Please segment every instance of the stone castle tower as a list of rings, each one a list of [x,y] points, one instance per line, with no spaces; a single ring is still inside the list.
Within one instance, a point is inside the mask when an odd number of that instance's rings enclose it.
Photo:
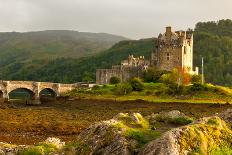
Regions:
[[[155,66],[157,69],[162,70],[172,71],[175,68],[179,69],[183,69],[186,72],[192,74],[198,74],[198,68],[196,68],[194,72],[193,67],[193,33],[190,31],[179,31],[173,32],[171,27],[169,25],[167,28],[166,26],[166,31],[164,34],[160,34],[158,37],[156,49],[152,52],[151,61],[151,65]]]

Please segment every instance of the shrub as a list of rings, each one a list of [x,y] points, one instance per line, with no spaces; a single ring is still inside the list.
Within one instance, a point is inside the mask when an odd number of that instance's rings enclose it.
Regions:
[[[115,77],[111,77],[110,80],[110,84],[117,84],[121,82],[121,80],[117,77],[113,76]]]
[[[98,85],[94,85],[92,89],[93,90],[99,90],[100,88],[100,86]]]
[[[133,89],[130,84],[126,83],[119,83],[121,84],[117,84],[115,88],[115,90],[114,90],[117,95],[125,95],[131,93]]]
[[[159,80],[163,83],[168,84],[175,84],[176,82],[176,81],[172,74],[170,73],[166,74],[163,74],[160,78]]]
[[[145,82],[158,82],[158,81],[163,74],[167,73],[167,71],[163,71],[157,70],[154,68],[148,68],[148,70],[146,70],[143,74],[143,78]]]
[[[142,79],[137,78],[133,78],[130,80],[130,84],[134,92],[135,91],[142,91],[144,89],[144,85],[142,81],[140,80]]]
[[[202,79],[201,75],[192,75],[191,80],[191,81],[193,84],[196,83],[200,84]]]
[[[193,85],[191,85],[190,90],[193,91],[202,91],[208,88],[205,87],[205,86],[199,83],[193,83]]]

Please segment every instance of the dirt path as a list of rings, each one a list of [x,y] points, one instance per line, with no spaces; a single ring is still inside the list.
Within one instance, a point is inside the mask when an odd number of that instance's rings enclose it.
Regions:
[[[121,112],[139,112],[145,116],[154,113],[162,111],[178,110],[193,118],[199,118],[205,116],[209,116],[222,111],[228,108],[232,108],[232,105],[204,104],[175,103],[151,103],[143,101],[133,101],[117,102],[110,100],[85,100],[76,100],[64,102],[65,101],[59,101],[47,103],[37,106],[27,106],[21,103],[2,103],[0,106],[0,141],[18,144],[32,144],[43,140],[50,136],[58,137],[65,141],[71,141],[84,129],[94,122],[109,119]]]

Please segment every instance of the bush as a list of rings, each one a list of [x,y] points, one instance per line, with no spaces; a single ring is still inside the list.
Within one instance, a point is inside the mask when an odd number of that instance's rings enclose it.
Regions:
[[[129,83],[119,83],[121,84],[117,84],[115,89],[115,93],[118,95],[125,95],[131,93],[133,89]]]
[[[202,91],[208,88],[205,87],[205,86],[199,83],[193,83],[193,85],[191,85],[190,90],[193,91]]]
[[[111,77],[110,80],[110,84],[117,84],[121,82],[121,80],[117,77],[113,76],[115,77]]]
[[[130,80],[130,84],[134,92],[135,91],[142,91],[144,89],[144,85],[142,81],[140,80],[142,79],[137,78],[133,78]]]
[[[148,70],[146,70],[143,74],[143,78],[145,82],[156,82],[154,83],[158,82],[158,81],[163,74],[167,73],[167,71],[163,71],[157,70],[154,68],[148,68]]]
[[[191,80],[191,81],[193,84],[196,83],[200,84],[202,81],[201,82],[202,78],[201,75],[192,75]]]
[[[160,81],[163,83],[168,84],[176,84],[176,80],[175,79],[171,73],[167,73],[169,74],[164,74],[160,77]]]

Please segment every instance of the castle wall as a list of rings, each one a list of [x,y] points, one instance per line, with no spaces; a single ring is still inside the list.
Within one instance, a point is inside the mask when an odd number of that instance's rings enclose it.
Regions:
[[[164,47],[162,50],[158,51],[158,66],[157,66],[160,70],[164,70],[171,71],[175,68],[181,67],[182,65],[182,47],[176,48],[174,48]]]
[[[96,83],[99,84],[109,84],[110,82],[111,77],[118,77],[122,82],[122,71],[119,69],[97,69],[96,76]]]

